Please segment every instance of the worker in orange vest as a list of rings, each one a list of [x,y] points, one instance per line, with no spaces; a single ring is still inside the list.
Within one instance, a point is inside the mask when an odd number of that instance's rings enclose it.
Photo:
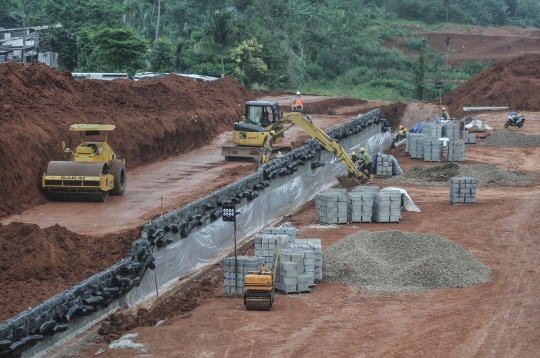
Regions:
[[[298,112],[302,113],[303,109],[303,99],[299,91],[298,91],[295,96],[293,100],[292,110],[296,112]]]

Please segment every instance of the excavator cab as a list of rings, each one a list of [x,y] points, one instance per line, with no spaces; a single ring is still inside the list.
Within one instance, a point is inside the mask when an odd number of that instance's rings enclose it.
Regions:
[[[248,124],[254,124],[265,128],[270,126],[274,123],[281,119],[282,113],[280,106],[276,102],[258,101],[246,101],[245,118],[244,122]]]

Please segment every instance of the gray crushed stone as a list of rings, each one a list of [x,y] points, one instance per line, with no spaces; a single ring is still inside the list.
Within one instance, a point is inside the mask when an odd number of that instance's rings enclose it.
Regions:
[[[478,187],[493,184],[512,186],[521,185],[532,179],[535,175],[527,174],[520,174],[509,172],[491,164],[483,164],[466,166],[456,162],[450,162],[444,164],[431,166],[415,165],[406,170],[400,175],[387,179],[386,182],[391,183],[403,183],[416,185],[433,186],[444,186],[449,185],[449,181],[451,177],[469,177],[476,178]]]
[[[485,265],[470,253],[454,242],[436,235],[420,233],[407,233],[393,230],[389,231],[374,232],[360,231],[348,236],[324,250],[323,255],[323,282],[355,285],[367,291],[383,293],[390,293],[413,292],[427,289],[440,288],[464,287],[486,283],[491,279],[491,268]]]
[[[515,147],[536,146],[540,146],[540,136],[534,135],[527,135],[506,129],[501,129],[496,131],[480,143],[482,145],[486,145],[504,147]]]

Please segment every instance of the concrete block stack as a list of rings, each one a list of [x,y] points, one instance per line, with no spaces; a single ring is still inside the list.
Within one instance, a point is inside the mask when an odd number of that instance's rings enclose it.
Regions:
[[[406,139],[406,143],[405,152],[411,155],[411,157],[416,158],[416,154],[418,150],[417,148],[418,144],[417,143],[419,139],[419,138],[423,138],[427,137],[427,135],[420,133],[407,133]]]
[[[348,221],[357,223],[366,222],[371,222],[373,214],[373,207],[375,192],[371,191],[355,191],[348,193]]]
[[[307,274],[310,278],[310,286],[314,285],[314,281],[318,281],[322,280],[322,245],[320,239],[297,239],[293,242],[291,242],[284,245],[284,250],[290,250],[293,252],[302,252],[304,256],[303,265],[303,270],[302,274]]]
[[[223,260],[224,270],[224,295],[233,295],[237,294],[236,289],[236,285],[238,285],[238,295],[242,295],[244,291],[244,278],[247,273],[251,271],[260,271],[260,266],[264,264],[264,259],[259,257],[243,256],[237,256],[237,276],[235,273],[235,257],[228,257]],[[238,281],[236,283],[236,277],[238,277]]]
[[[294,261],[286,260],[289,255],[284,253],[285,254],[280,254],[280,259],[276,273],[275,288],[286,293],[298,292],[298,262]]]
[[[422,128],[422,133],[428,136],[437,138],[437,139],[442,137],[443,127],[442,125],[438,124],[425,124]]]
[[[393,162],[392,157],[386,154],[378,154],[377,159],[376,169],[376,173],[375,174],[382,177],[390,177],[392,176],[393,168]]]
[[[401,191],[397,190],[386,190],[376,194],[374,198],[373,215],[372,220],[379,222],[399,222],[400,218],[401,206]]]
[[[476,178],[464,177],[454,177],[450,179],[450,204],[472,204],[476,203],[476,188],[477,182]]]
[[[443,152],[444,144],[441,140],[434,138],[426,138],[423,143],[424,147],[424,153],[423,157],[424,161],[443,161]]]
[[[446,149],[446,160],[449,162],[464,162],[465,160],[465,142],[461,141],[448,141]]]
[[[319,223],[324,224],[332,224],[347,223],[347,200],[346,189],[329,189],[320,193],[315,196],[316,209]]]
[[[450,140],[459,140],[460,138],[460,128],[459,124],[451,123],[445,123],[441,126],[443,127],[442,133],[442,137],[448,138]]]
[[[255,256],[263,259],[266,264],[267,268],[271,270],[273,265],[273,258],[276,251],[277,246],[278,235],[270,234],[259,234],[254,237],[255,251]]]
[[[466,143],[476,143],[476,134],[473,134],[468,131],[461,131],[461,139]]]
[[[413,159],[423,159],[424,155],[424,142],[427,137],[428,136],[424,135],[418,136],[419,135],[410,136],[407,133],[408,143],[408,152]]]

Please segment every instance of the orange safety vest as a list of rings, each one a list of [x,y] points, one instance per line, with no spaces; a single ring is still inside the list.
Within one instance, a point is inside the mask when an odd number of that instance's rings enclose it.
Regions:
[[[302,97],[295,97],[294,101],[294,105],[297,107],[299,107],[303,106],[303,101]]]

